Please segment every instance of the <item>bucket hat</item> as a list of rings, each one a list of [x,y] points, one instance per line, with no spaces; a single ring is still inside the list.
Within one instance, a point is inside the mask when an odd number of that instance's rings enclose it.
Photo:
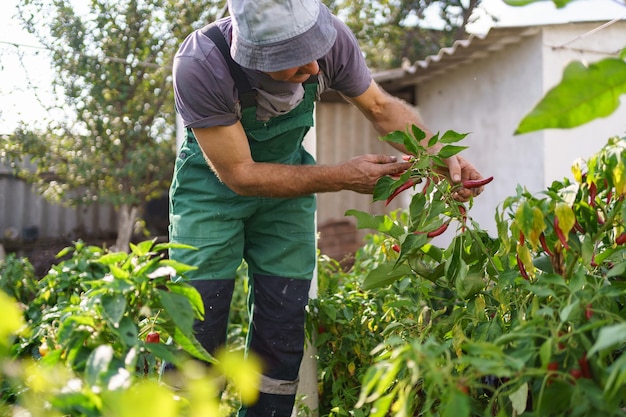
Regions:
[[[266,72],[273,72],[302,66],[321,58],[330,50],[336,39],[336,32],[332,20],[332,16],[328,8],[318,0],[228,0],[228,6],[232,21],[233,33],[231,45],[231,55],[236,62],[243,67]]]

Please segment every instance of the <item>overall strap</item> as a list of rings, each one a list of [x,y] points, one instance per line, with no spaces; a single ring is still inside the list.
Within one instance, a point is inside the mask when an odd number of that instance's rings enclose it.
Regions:
[[[238,91],[239,100],[242,107],[256,106],[256,95],[240,65],[235,62],[232,58],[229,45],[228,45],[224,36],[218,26],[213,23],[206,26],[201,30],[201,33],[210,38],[214,43],[225,59],[229,68],[231,75],[235,81],[235,85]]]

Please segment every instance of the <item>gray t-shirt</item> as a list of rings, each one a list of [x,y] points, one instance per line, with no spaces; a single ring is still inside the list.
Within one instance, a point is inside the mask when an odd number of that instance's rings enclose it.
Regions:
[[[176,106],[187,128],[203,128],[217,126],[230,126],[239,120],[240,112],[235,85],[224,58],[212,41],[198,29],[186,38],[174,58],[173,78]],[[349,97],[355,97],[365,92],[372,80],[371,74],[365,62],[355,37],[343,22],[333,16],[335,26],[337,30],[337,40],[327,55],[318,60],[321,73],[319,79],[319,94],[330,87]],[[302,84],[277,81],[262,72],[243,68],[244,72],[248,78],[252,87],[257,90],[257,119],[264,120],[288,112],[299,104],[303,96]],[[216,22],[230,45],[232,29],[230,16]]]

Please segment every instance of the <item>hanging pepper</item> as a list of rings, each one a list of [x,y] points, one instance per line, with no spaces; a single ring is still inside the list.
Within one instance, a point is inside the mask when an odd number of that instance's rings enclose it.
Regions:
[[[385,206],[386,205],[387,205],[398,195],[402,192],[412,187],[419,182],[418,181],[417,179],[410,179],[401,185],[387,198]]]
[[[567,242],[567,239],[562,230],[560,229],[559,224],[558,216],[556,216],[555,215],[553,225],[554,223],[554,229],[557,236],[562,245],[567,249],[569,249],[569,246]]]
[[[549,256],[553,256],[553,253],[549,248],[546,241],[544,233],[541,233],[539,238],[540,242],[541,245],[543,249]]]

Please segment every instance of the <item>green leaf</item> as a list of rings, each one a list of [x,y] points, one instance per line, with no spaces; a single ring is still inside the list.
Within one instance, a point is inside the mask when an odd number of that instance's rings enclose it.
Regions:
[[[167,284],[170,290],[175,293],[180,294],[186,297],[193,309],[195,317],[199,319],[203,318],[205,313],[204,308],[204,304],[200,295],[196,288],[188,284],[180,282],[175,283],[171,282]]]
[[[121,268],[116,265],[112,264],[113,265],[109,265],[110,270],[114,278],[119,279],[127,279],[130,277],[130,273],[127,271]]]
[[[626,322],[604,327],[600,329],[596,342],[588,352],[588,357],[592,356],[593,354],[602,350],[612,348],[618,345],[623,345],[626,341]]]
[[[466,300],[474,296],[480,292],[485,286],[485,282],[483,278],[478,274],[472,273],[468,274],[458,273],[456,279],[456,288],[458,296],[462,299]]]
[[[97,262],[107,265],[110,265],[119,263],[125,261],[128,256],[126,253],[122,252],[116,252],[112,253],[109,253],[102,256],[97,259]]]
[[[407,264],[401,264],[397,266],[393,263],[384,263],[369,272],[362,283],[361,288],[365,290],[382,287],[390,284],[398,280],[407,276],[414,276],[413,272]]]
[[[161,303],[166,311],[169,317],[171,317],[175,325],[179,328],[186,334],[191,333],[194,319],[194,314],[189,299],[184,295],[159,289],[158,291]]]
[[[542,3],[546,1],[547,0],[503,0],[507,5],[512,6],[525,6],[533,3],[542,2]],[[568,4],[569,3],[575,0],[552,0],[555,5],[557,8],[561,8]]]
[[[570,128],[579,126],[597,118],[608,116],[616,110],[620,103],[620,95],[626,93],[626,62],[620,59],[612,58],[607,58],[586,66],[580,62],[572,62],[565,69],[561,83],[551,89],[535,107],[520,123],[515,134],[520,134],[550,128]]]
[[[458,133],[452,130],[447,130],[441,138],[440,141],[442,143],[454,143],[460,141],[465,138],[468,134],[466,133],[464,134]]]
[[[130,247],[133,253],[138,256],[145,256],[150,253],[150,249],[151,250],[156,239],[151,240],[143,241],[136,245],[131,242]]]
[[[375,215],[357,210],[352,209],[345,212],[345,216],[354,216],[357,220],[357,228],[362,229],[372,229],[391,236],[397,238],[403,235],[405,231],[403,227],[395,223],[390,217],[383,215]]]
[[[375,186],[374,191],[372,196],[374,201],[379,201],[387,199],[392,192],[393,185],[397,182],[396,189],[401,183],[388,176],[380,177]]]
[[[428,147],[431,147],[438,143],[439,139],[439,133],[437,133],[430,138],[428,142]]]
[[[621,276],[625,274],[626,272],[626,262],[622,262],[616,265],[607,272],[606,277],[609,278]]]
[[[92,386],[97,385],[100,381],[101,376],[108,373],[110,365],[114,356],[113,348],[109,345],[100,345],[91,353],[87,361],[85,372],[85,379],[88,384]]]
[[[115,329],[121,341],[127,346],[135,346],[138,342],[138,328],[134,321],[129,317],[125,315],[120,322],[118,327]]]
[[[191,332],[183,332],[178,326],[163,326],[172,337],[176,344],[177,344],[188,353],[198,359],[211,363],[216,363],[215,359],[203,347]]]
[[[509,395],[509,398],[511,401],[513,409],[516,413],[517,416],[523,414],[526,410],[528,398],[528,384],[524,383],[514,392]]]
[[[198,267],[196,266],[187,265],[178,261],[177,261],[170,259],[165,259],[160,261],[160,265],[172,267],[176,272],[178,274],[183,274],[190,271],[198,269]]]
[[[103,310],[103,316],[114,326],[118,326],[121,319],[125,311],[126,307],[126,302],[125,297],[121,294],[106,294],[101,297],[101,303]]]
[[[443,147],[442,147],[440,151],[438,152],[438,156],[444,159],[448,158],[455,155],[459,153],[465,149],[467,149],[467,146],[447,145]]]
[[[426,138],[426,134],[425,133],[422,129],[415,125],[412,125],[412,133],[414,138],[419,142]]]
[[[407,134],[404,132],[397,130],[399,131],[394,131],[380,138],[380,139],[384,141],[391,142],[404,145]]]
[[[443,400],[441,406],[442,406],[441,417],[466,417],[470,416],[471,407],[469,397],[457,389],[449,389],[449,395],[446,395]]]

